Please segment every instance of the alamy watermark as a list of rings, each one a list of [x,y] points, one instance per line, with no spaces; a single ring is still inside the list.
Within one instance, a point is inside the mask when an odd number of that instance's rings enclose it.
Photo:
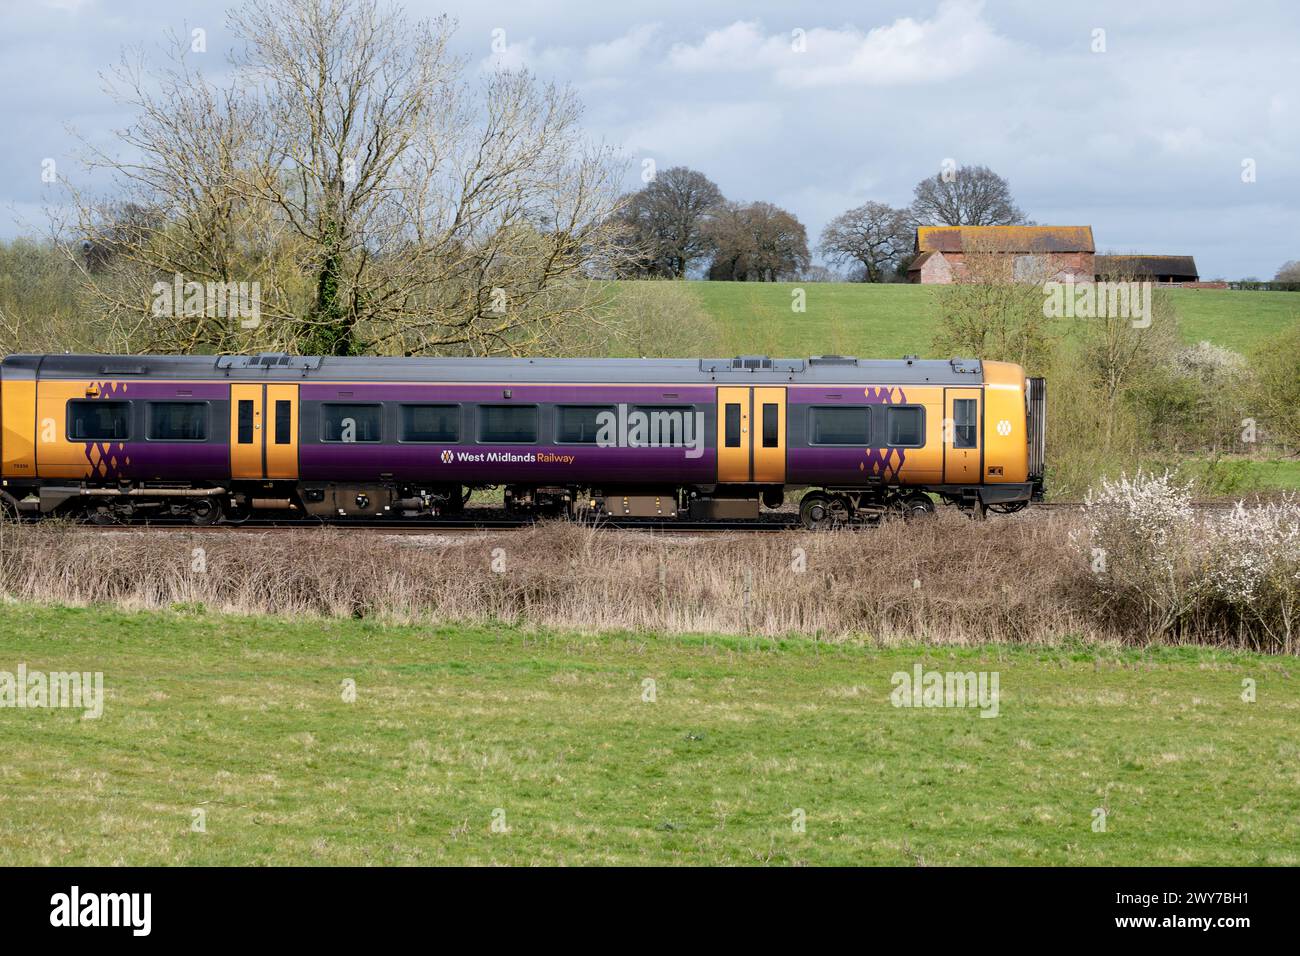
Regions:
[[[1043,312],[1044,318],[1120,318],[1131,319],[1133,328],[1148,328],[1152,320],[1152,282],[1139,282],[1085,281],[1076,283],[1071,276],[1062,281],[1052,280],[1043,284],[1044,299]]]
[[[617,411],[603,410],[596,415],[597,434],[595,443],[599,447],[640,448],[678,447],[686,449],[685,458],[696,459],[703,455],[704,415],[702,411],[659,409],[648,411],[630,408],[625,404],[618,404]]]
[[[890,697],[894,707],[938,708],[980,708],[980,718],[997,718],[999,711],[999,672],[944,672],[924,669],[918,662],[911,673],[903,671],[895,672],[890,679],[894,687]]]
[[[0,708],[33,709],[81,709],[86,719],[96,719],[102,716],[104,700],[102,672],[45,672],[27,669],[26,663],[20,663],[16,672],[0,671]]]
[[[242,329],[257,329],[261,322],[261,289],[259,281],[243,282],[186,281],[182,273],[176,273],[171,283],[159,281],[152,286],[152,314],[156,317],[167,316],[177,318],[206,316],[212,318],[238,318]]]
[[[53,894],[50,899],[51,910],[49,921],[52,927],[117,927],[130,928],[134,937],[150,936],[151,926],[152,894],[148,892],[97,893],[81,891],[79,886],[72,885],[69,892]]]

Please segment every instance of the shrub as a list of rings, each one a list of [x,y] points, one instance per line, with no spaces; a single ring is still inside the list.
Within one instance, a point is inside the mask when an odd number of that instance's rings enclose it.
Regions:
[[[1280,500],[1248,511],[1240,505],[1213,523],[1207,577],[1209,599],[1220,603],[1242,619],[1257,624],[1278,649],[1288,653],[1294,652],[1300,607],[1300,497],[1288,496]]]
[[[1135,627],[1149,639],[1166,638],[1238,645],[1294,653],[1300,602],[1300,499],[1293,496],[1248,510],[1240,504],[1228,516],[1198,517],[1192,508],[1190,486],[1169,477],[1138,473],[1134,478],[1102,479],[1098,491],[1089,494],[1084,507],[1084,543],[1092,570],[1092,587],[1103,621],[1113,628]]]
[[[1183,618],[1194,608],[1197,596],[1196,577],[1190,558],[1196,523],[1188,487],[1175,481],[1168,473],[1159,477],[1140,473],[1133,478],[1102,479],[1098,490],[1087,495],[1084,510],[1090,561],[1097,588],[1106,599],[1104,606],[1120,617],[1135,620],[1148,638],[1175,631]]]

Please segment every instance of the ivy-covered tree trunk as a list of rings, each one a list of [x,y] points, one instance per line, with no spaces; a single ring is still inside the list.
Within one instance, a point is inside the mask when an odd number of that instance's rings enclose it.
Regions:
[[[325,230],[326,246],[317,278],[316,298],[304,343],[306,354],[341,356],[357,354],[357,345],[353,332],[353,321],[341,298],[342,255],[339,231],[336,225],[330,223]]]

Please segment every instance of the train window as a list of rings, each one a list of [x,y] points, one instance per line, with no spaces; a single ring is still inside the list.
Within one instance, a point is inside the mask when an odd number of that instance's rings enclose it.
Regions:
[[[977,448],[977,399],[954,399],[953,406],[954,432],[954,448]]]
[[[923,410],[917,406],[888,407],[888,430],[889,446],[911,446],[918,447],[923,445]]]
[[[402,435],[400,440],[410,442],[431,442],[454,443],[459,442],[460,416],[460,407],[456,405],[401,405]]]
[[[67,436],[69,441],[123,441],[129,438],[130,403],[111,401],[69,401],[68,406],[68,419]]]
[[[762,448],[779,448],[779,411],[777,403],[765,403],[762,407]]]
[[[292,444],[292,403],[288,400],[275,400],[275,432],[274,443],[280,445]]]
[[[653,447],[680,447],[693,439],[695,423],[694,418],[694,406],[638,406],[634,410],[645,415],[646,432],[645,441]]]
[[[607,406],[557,406],[556,439],[557,443],[596,444],[599,429],[599,417],[602,412],[614,413],[614,408]]]
[[[811,408],[812,422],[811,432],[813,445],[844,445],[865,446],[870,443],[870,408],[863,406],[835,406]]]
[[[359,443],[379,442],[381,438],[381,404],[357,404],[325,403],[321,406],[322,440],[326,442]]]
[[[725,409],[725,447],[737,448],[741,446],[741,406],[737,404],[726,404]]]
[[[538,427],[538,408],[534,406],[510,406],[480,405],[479,410],[479,441],[486,443],[529,443],[537,441]]]
[[[204,441],[207,437],[208,404],[203,402],[150,402],[147,407],[148,417],[147,439],[157,441]]]
[[[254,402],[250,400],[239,400],[238,405],[237,440],[239,444],[249,444],[253,443],[254,421]]]
[[[401,405],[401,421],[402,425],[401,442],[426,442],[455,443],[459,442],[460,416],[460,405]]]

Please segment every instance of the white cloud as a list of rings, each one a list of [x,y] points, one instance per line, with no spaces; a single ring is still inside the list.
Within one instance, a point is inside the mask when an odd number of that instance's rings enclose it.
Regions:
[[[536,38],[531,37],[519,42],[507,42],[482,60],[480,66],[484,71],[513,71],[523,69],[528,69],[536,73],[551,73],[566,70],[573,54],[570,50],[560,47],[550,47],[538,51]]]
[[[586,68],[590,73],[603,74],[623,71],[637,66],[643,54],[651,44],[660,29],[660,23],[651,23],[635,26],[622,36],[610,41],[594,43],[587,47],[584,58]]]
[[[675,44],[668,55],[668,66],[684,72],[731,72],[767,69],[779,84],[795,88],[846,86],[884,86],[943,82],[1005,59],[1015,48],[1010,41],[998,35],[984,18],[981,0],[945,0],[931,19],[919,21],[908,16],[864,33],[853,26],[838,29],[814,28],[797,38],[793,32],[766,35],[755,21],[738,21],[710,33],[697,45]]]
[[[711,31],[699,45],[674,44],[668,56],[669,64],[679,70],[695,72],[726,72],[757,68],[762,65],[760,60],[768,57],[772,51],[764,49],[768,43],[778,41],[778,37],[768,38],[763,35],[757,22],[737,21],[722,29]]]
[[[689,109],[675,108],[668,110],[633,128],[624,138],[624,147],[635,155],[655,157],[663,165],[699,163],[700,157],[720,148],[733,149],[739,145],[765,141],[777,131],[781,123],[781,113],[770,104],[758,102],[725,102],[693,107]]]
[[[507,42],[482,60],[480,66],[486,70],[516,70],[525,68],[538,72],[572,74],[579,65],[591,76],[599,78],[631,71],[640,67],[643,54],[648,50],[660,29],[660,23],[652,23],[634,26],[625,33],[611,40],[592,43],[581,49],[560,46],[540,47],[534,36],[517,42]]]

